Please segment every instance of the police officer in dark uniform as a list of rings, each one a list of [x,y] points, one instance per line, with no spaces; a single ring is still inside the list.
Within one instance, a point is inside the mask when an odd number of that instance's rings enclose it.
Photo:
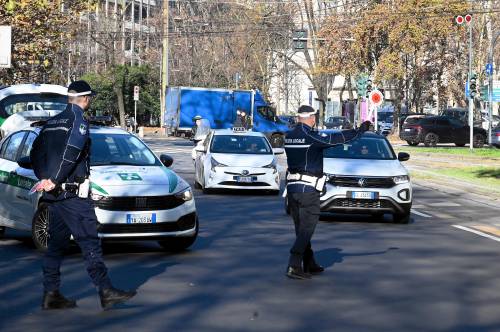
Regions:
[[[295,128],[285,136],[285,147],[288,165],[287,180],[287,195],[288,203],[295,227],[296,239],[290,251],[290,257],[286,275],[293,279],[309,279],[314,274],[323,272],[324,268],[315,261],[314,254],[310,242],[319,218],[320,210],[320,193],[323,189],[326,178],[323,173],[323,150],[327,148],[353,140],[369,129],[370,122],[364,122],[358,130],[350,130],[329,134],[321,134],[313,130],[316,122],[316,112],[312,107],[304,105],[298,109],[298,122]]]
[[[118,303],[122,303],[135,295],[135,291],[128,292],[114,288],[108,276],[107,269],[103,261],[101,245],[97,232],[97,220],[92,202],[89,197],[90,151],[89,125],[83,113],[89,108],[93,93],[90,86],[84,81],[74,81],[68,88],[68,104],[65,110],[47,121],[34,143],[30,155],[35,173],[40,180],[36,190],[43,191],[43,199],[49,203],[50,220],[49,225],[48,249],[43,260],[43,281],[44,291],[42,309],[59,309],[76,307],[76,301],[66,298],[59,292],[60,282],[60,266],[63,259],[64,250],[69,246],[71,234],[82,251],[88,274],[98,289],[102,307],[106,309]]]

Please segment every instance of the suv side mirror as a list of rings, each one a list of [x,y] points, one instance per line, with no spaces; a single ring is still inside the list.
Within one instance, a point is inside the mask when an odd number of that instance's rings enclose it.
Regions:
[[[32,164],[29,156],[24,156],[26,157],[21,157],[17,162],[20,167],[27,169],[32,169]]]
[[[410,159],[410,155],[408,153],[404,152],[399,152],[398,155],[398,160],[402,162],[405,161],[409,160]]]
[[[169,167],[173,164],[173,158],[168,155],[164,154],[163,154],[161,155],[160,156],[160,160],[164,166]]]

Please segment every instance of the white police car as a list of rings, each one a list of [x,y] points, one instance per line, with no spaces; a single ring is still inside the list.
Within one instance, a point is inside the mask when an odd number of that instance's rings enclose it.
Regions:
[[[202,188],[205,193],[211,189],[254,189],[267,190],[279,195],[280,183],[280,175],[277,168],[277,160],[275,154],[281,154],[285,150],[278,148],[273,149],[267,138],[260,132],[245,131],[244,129],[237,128],[232,129],[212,130],[204,141],[195,147],[197,154],[195,160],[195,187]]]
[[[408,171],[400,162],[410,159],[408,153],[400,152],[397,157],[386,137],[371,132],[366,132],[359,139],[324,150],[324,172],[327,177],[326,185],[320,198],[322,213],[370,214],[376,217],[380,217],[385,214],[392,214],[395,222],[400,223],[408,223],[410,219],[410,212],[412,204],[412,186]]]
[[[99,222],[98,229],[99,237],[107,239],[156,239],[167,250],[182,250],[193,244],[198,234],[198,220],[193,196],[189,184],[168,168],[174,161],[168,155],[162,155],[158,159],[145,144],[135,136],[121,129],[92,126],[90,130],[91,143],[91,197],[94,201],[96,214]],[[26,230],[31,230],[35,245],[42,250],[46,247],[49,216],[47,205],[41,198],[40,194],[29,195],[30,189],[37,181],[32,170],[21,167],[16,161],[29,155],[32,143],[41,129],[29,127],[23,130],[15,132],[3,139],[0,145],[0,226]]]
[[[0,137],[4,137],[20,128],[24,128],[34,121],[53,116],[65,109],[67,102],[67,88],[59,85],[43,84],[20,84],[7,87],[0,88]]]

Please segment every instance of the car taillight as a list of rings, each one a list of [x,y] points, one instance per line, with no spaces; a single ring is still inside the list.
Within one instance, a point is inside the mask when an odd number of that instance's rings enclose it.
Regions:
[[[495,135],[495,136],[500,137],[500,132],[496,132]]]
[[[409,127],[418,131],[421,131],[422,129],[423,128],[419,125],[413,125]]]

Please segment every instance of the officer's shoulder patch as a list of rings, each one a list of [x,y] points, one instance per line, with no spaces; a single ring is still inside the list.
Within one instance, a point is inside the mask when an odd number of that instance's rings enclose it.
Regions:
[[[86,124],[82,123],[81,125],[80,123],[79,131],[81,135],[85,135],[87,132],[87,128]]]

